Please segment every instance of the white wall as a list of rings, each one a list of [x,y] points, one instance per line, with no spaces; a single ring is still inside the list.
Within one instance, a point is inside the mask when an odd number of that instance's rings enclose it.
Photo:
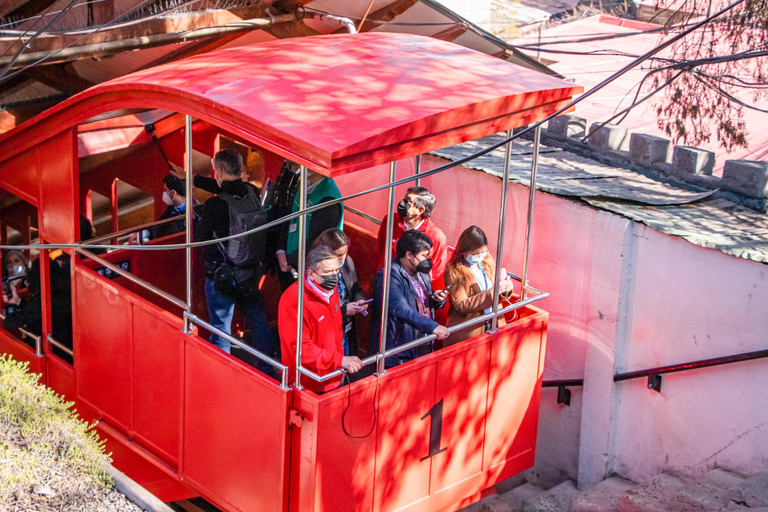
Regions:
[[[557,405],[555,388],[543,390],[536,464],[527,477],[549,487],[567,478],[578,479],[581,488],[595,483],[614,472],[640,483],[667,469],[696,474],[718,465],[749,474],[768,467],[768,360],[749,362],[663,376],[662,393],[647,390],[645,379],[613,383],[614,373],[768,348],[768,266],[733,257],[654,231],[642,225],[573,200],[537,192],[530,274],[531,284],[552,294],[540,305],[551,313],[544,379],[585,378],[585,388],[572,388],[572,406]],[[460,168],[423,180],[438,198],[433,220],[444,229],[452,246],[464,228],[474,223],[485,229],[492,247],[496,245],[500,179],[480,172]],[[528,188],[510,183],[504,263],[508,269],[521,274]],[[343,194],[364,189],[386,182],[387,168],[337,179]],[[349,204],[379,217],[385,213],[386,193],[367,198]],[[398,177],[412,174],[410,162],[401,162]],[[428,169],[446,162],[427,156],[423,166]],[[404,190],[402,186],[395,197],[398,202]]]

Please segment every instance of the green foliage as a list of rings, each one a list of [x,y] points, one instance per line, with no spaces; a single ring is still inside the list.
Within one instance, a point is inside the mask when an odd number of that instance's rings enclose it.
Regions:
[[[110,459],[105,455],[103,443],[89,425],[78,419],[71,408],[72,404],[65,401],[50,389],[37,383],[39,376],[27,372],[27,363],[18,362],[7,356],[0,356],[0,510],[103,510],[103,493],[114,493],[111,480],[103,469]],[[106,502],[115,502],[114,497],[109,497]],[[128,509],[133,506],[126,501]]]

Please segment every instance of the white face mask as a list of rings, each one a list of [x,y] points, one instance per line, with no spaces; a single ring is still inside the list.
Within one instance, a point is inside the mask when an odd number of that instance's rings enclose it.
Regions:
[[[26,268],[22,265],[17,265],[12,268],[11,273],[12,276],[17,276],[25,274]]]
[[[480,254],[468,254],[464,257],[469,265],[477,265],[481,264],[485,257],[487,253],[485,252],[484,252]]]
[[[163,194],[162,199],[165,204],[169,206],[173,206],[173,202],[168,193],[169,192],[164,191]]]

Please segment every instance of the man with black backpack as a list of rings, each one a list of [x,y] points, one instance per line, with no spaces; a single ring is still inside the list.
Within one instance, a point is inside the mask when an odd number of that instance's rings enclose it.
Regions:
[[[205,286],[206,300],[211,324],[227,333],[231,333],[231,324],[235,303],[243,310],[251,335],[251,345],[264,354],[273,356],[273,347],[267,317],[258,286],[262,274],[266,239],[266,232],[261,232],[202,247],[206,281]],[[243,163],[242,156],[234,149],[225,149],[215,154],[212,163],[215,179],[218,185],[218,195],[210,198],[203,204],[199,220],[194,223],[194,237],[197,242],[234,235],[240,235],[266,223],[267,214],[261,204],[257,187],[241,180]],[[230,352],[230,342],[212,333],[208,340],[226,352]],[[268,373],[271,368],[260,361],[257,368]]]

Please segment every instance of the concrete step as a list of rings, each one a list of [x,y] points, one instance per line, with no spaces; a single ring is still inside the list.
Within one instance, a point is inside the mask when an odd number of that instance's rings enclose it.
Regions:
[[[696,481],[680,488],[671,498],[669,508],[670,512],[710,512],[721,511],[727,508],[731,501],[731,491],[745,481],[744,477],[732,472],[718,468],[707,473]]]
[[[668,512],[671,499],[676,492],[682,488],[686,483],[683,479],[668,473],[663,473],[653,478],[648,484],[636,486],[622,494],[618,501],[617,512]]]
[[[768,472],[762,472],[748,478],[743,482],[738,484],[731,494],[731,499],[734,503],[749,507],[752,509],[768,507]]]
[[[465,508],[460,510],[460,512],[522,512],[523,500],[539,494],[545,491],[542,487],[537,486],[531,483],[525,483],[502,494],[493,494]]]
[[[570,503],[570,512],[613,512],[616,510],[620,496],[635,486],[634,483],[620,477],[610,477],[595,485],[579,493],[573,497]]]
[[[568,480],[556,486],[531,498],[524,499],[522,508],[523,512],[569,512],[571,499],[579,492],[573,481]]]

